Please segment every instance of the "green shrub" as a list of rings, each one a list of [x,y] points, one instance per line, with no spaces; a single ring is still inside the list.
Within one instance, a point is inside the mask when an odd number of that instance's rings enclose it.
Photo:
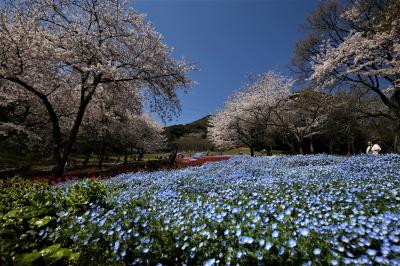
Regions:
[[[33,183],[19,178],[15,178],[5,183],[4,180],[0,186],[0,246],[1,264],[12,265],[49,264],[58,263],[56,264],[71,263],[78,260],[79,255],[78,248],[74,246],[67,229],[70,218],[83,213],[89,208],[90,204],[94,204],[102,206],[106,206],[105,187],[101,182],[91,180],[87,182],[79,183],[64,190],[41,183]],[[68,212],[67,218],[61,217],[63,212]]]

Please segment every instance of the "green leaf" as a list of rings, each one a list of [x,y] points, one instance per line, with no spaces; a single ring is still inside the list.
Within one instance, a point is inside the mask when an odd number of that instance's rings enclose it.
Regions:
[[[47,224],[54,219],[52,218],[54,217],[48,216],[43,217],[45,218],[31,218],[33,219],[29,220],[29,224],[33,225],[39,228]]]
[[[28,264],[28,265],[33,263],[34,261],[38,259],[42,256],[40,252],[33,252],[31,253],[27,253],[22,255],[18,260],[19,263],[24,265]]]
[[[0,238],[3,239],[8,238],[15,237],[16,233],[15,234],[15,230],[6,229],[2,229],[1,231],[0,229]]]
[[[20,208],[16,208],[10,211],[4,215],[4,218],[18,218],[25,209],[26,211],[26,206],[25,208],[23,207],[18,207]]]
[[[41,256],[43,256],[44,257],[54,253],[60,249],[60,244],[57,244],[50,246],[41,250],[40,252]]]
[[[53,262],[57,261],[63,258],[67,258],[70,260],[75,260],[79,255],[79,253],[75,253],[70,249],[65,248],[61,248],[49,256],[48,255],[48,259],[51,259],[52,263]]]
[[[12,210],[5,214],[3,218],[8,219],[12,219],[21,218],[27,219],[32,218],[36,216],[41,215],[42,212],[43,214],[43,210],[39,210],[35,207],[31,206],[26,206],[22,207],[19,207]]]

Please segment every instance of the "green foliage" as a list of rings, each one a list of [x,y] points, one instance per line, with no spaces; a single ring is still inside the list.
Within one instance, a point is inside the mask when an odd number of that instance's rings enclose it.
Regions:
[[[68,188],[65,194],[57,194],[62,197],[59,201],[63,204],[62,209],[71,212],[78,213],[86,210],[89,203],[99,204],[100,206],[107,205],[105,197],[104,197],[106,188],[104,184],[98,181],[90,180],[87,182],[77,183],[77,184]]]
[[[90,180],[86,182],[79,183],[64,190],[41,183],[32,184],[34,183],[19,178],[15,178],[7,182],[2,181],[0,185],[0,264],[11,265],[17,264],[18,265],[63,264],[69,264],[78,260],[79,256],[78,248],[74,246],[69,238],[68,231],[64,229],[72,220],[59,215],[67,210],[71,216],[80,215],[88,209],[90,204],[95,204],[99,206],[107,206],[107,201],[105,195],[105,185],[97,181]]]

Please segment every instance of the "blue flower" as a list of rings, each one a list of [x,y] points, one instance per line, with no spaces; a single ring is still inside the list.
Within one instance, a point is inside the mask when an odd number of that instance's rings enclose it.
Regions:
[[[210,259],[204,262],[203,265],[204,266],[213,266],[215,263],[216,259],[215,258],[211,258],[213,259]]]
[[[306,228],[302,228],[301,230],[300,228],[300,235],[303,236],[307,237],[308,236],[310,231],[308,231],[310,230]]]
[[[254,241],[255,240],[251,237],[245,236],[240,236],[239,239],[239,243],[242,244],[252,244]]]
[[[295,240],[291,238],[290,240],[289,238],[288,245],[291,249],[292,248],[296,246],[297,244]]]
[[[367,249],[367,251],[366,251],[369,256],[375,256],[377,253],[377,251],[372,249]]]
[[[113,250],[116,252],[119,248],[120,244],[121,243],[117,240],[114,244]]]
[[[316,247],[313,251],[313,254],[316,255],[320,255],[321,253],[321,249],[317,248]]]

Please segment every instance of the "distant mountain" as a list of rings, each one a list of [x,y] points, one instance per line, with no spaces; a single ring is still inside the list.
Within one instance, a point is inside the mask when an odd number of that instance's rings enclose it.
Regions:
[[[209,150],[213,148],[212,144],[207,138],[207,131],[208,123],[210,116],[209,115],[185,125],[180,124],[167,127],[166,128],[167,137],[169,144],[178,144],[179,150],[183,150],[187,151],[191,150],[194,151],[205,150]]]
[[[183,124],[174,125],[167,127],[166,128],[167,136],[169,141],[172,141],[185,136],[197,136],[202,138],[206,138],[207,134],[208,121],[210,117],[210,115],[208,115],[200,119],[194,121],[188,124],[182,125]]]

